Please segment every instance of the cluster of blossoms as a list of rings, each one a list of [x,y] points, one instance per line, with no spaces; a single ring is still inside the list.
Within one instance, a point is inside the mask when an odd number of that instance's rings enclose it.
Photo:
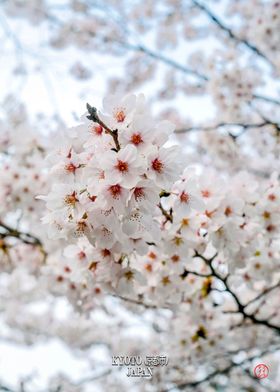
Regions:
[[[74,260],[68,267],[69,272],[85,268],[90,271],[97,281],[105,282],[114,286],[142,278],[140,273],[136,274],[130,266],[133,255],[144,255],[148,250],[149,244],[157,244],[160,239],[160,226],[161,206],[160,197],[170,190],[180,171],[181,164],[177,146],[165,146],[170,134],[173,130],[173,125],[166,121],[156,123],[149,113],[143,96],[130,95],[122,99],[112,96],[104,100],[104,113],[97,113],[93,108],[89,108],[91,114],[82,118],[83,123],[67,131],[60,146],[49,158],[52,163],[49,177],[52,187],[48,195],[42,197],[46,202],[48,212],[43,221],[48,224],[50,237],[73,243],[65,249],[64,256]]]
[[[245,172],[236,175],[231,178],[221,177],[215,171],[203,168],[203,173],[199,174],[192,170],[186,169],[181,179],[174,184],[170,197],[166,201],[168,213],[162,220],[161,243],[156,247],[151,247],[149,253],[144,257],[140,257],[131,263],[136,270],[145,271],[146,288],[138,291],[147,298],[161,302],[161,304],[193,301],[194,297],[207,297],[212,288],[217,288],[221,282],[214,277],[207,261],[207,257],[213,257],[214,266],[223,277],[230,275],[229,281],[233,289],[238,288],[241,298],[248,300],[252,298],[262,289],[275,282],[279,279],[279,274],[274,273],[275,269],[279,270],[280,243],[279,228],[280,221],[279,206],[279,181],[276,174],[260,185],[252,176]],[[272,302],[269,313],[274,314],[275,320],[279,320],[276,303]],[[225,297],[225,306],[232,306],[232,301],[228,302]],[[271,277],[275,275],[272,283]]]
[[[247,104],[252,101],[254,93],[257,89],[262,84],[262,80],[259,76],[258,72],[250,69],[247,70],[237,64],[233,63],[228,67],[222,66],[213,71],[207,89],[215,103],[216,108],[220,111],[219,117],[221,121],[230,122],[234,121],[236,122],[252,120],[251,119],[252,114]]]
[[[90,107],[89,121],[82,117],[86,122],[68,131],[62,139],[62,146],[49,157],[53,163],[50,172],[52,187],[48,195],[42,197],[47,203],[48,212],[43,219],[48,225],[50,237],[62,240],[63,256],[54,259],[57,282],[61,287],[66,281],[84,288],[84,303],[88,305],[92,294],[105,290],[113,290],[121,295],[145,298],[151,303],[177,304],[191,299],[196,292],[208,294],[217,282],[211,278],[211,271],[203,258],[215,255],[214,263],[222,275],[230,273],[232,286],[244,287],[245,297],[251,297],[261,287],[266,287],[279,257],[279,195],[280,189],[277,174],[259,184],[250,173],[242,172],[229,178],[226,174],[220,175],[216,171],[200,167],[189,167],[179,176],[181,165],[176,146],[167,147],[166,142],[173,126],[167,122],[156,124],[150,116],[142,96],[127,96],[123,99],[111,97],[104,100],[105,115]]]
[[[255,125],[244,131],[244,127],[236,126],[224,128],[223,132],[215,132],[214,126],[210,132],[205,132],[201,134],[197,141],[203,153],[203,159],[195,158],[196,162],[202,163],[205,165],[209,165],[227,173],[235,173],[243,170],[245,166],[247,171],[257,175],[257,179],[268,178],[271,172],[278,171],[280,152],[280,135],[277,124],[269,123],[265,124],[261,120],[257,120]],[[233,131],[237,136],[235,140]]]
[[[0,191],[0,214],[4,215],[7,211],[20,210],[24,217],[28,216],[28,219],[36,219],[39,213],[42,203],[37,200],[34,195],[47,188],[45,175],[43,169],[45,165],[45,153],[45,141],[38,131],[30,131],[30,125],[23,122],[17,126],[9,124],[9,127],[2,125],[1,130],[0,149],[2,169]],[[21,140],[18,144],[19,134]]]
[[[42,212],[43,203],[36,199],[36,195],[42,191],[46,192],[48,188],[46,180],[45,161],[45,153],[47,146],[46,140],[42,134],[32,127],[25,113],[24,109],[21,105],[19,110],[14,112],[10,117],[9,122],[3,121],[0,125],[0,158],[1,168],[0,191],[0,269],[6,271],[23,266],[29,270],[36,271],[43,261],[45,254],[40,242],[39,238],[44,237],[44,230],[38,225]],[[23,234],[22,231],[29,234]]]
[[[254,44],[267,54],[270,60],[275,66],[279,70],[280,61],[279,54],[280,43],[277,31],[279,31],[280,25],[280,2],[277,0],[273,0],[266,3],[260,0],[254,0],[249,3],[240,1],[230,2],[228,9],[228,14],[232,16],[238,15],[241,16],[241,22],[239,34],[243,37],[247,38]]]
[[[255,348],[263,352],[277,343],[275,332],[280,322],[276,291],[279,286],[280,234],[280,215],[279,208],[280,186],[277,172],[265,178],[257,176],[234,165],[235,158],[242,150],[231,135],[204,133],[206,151],[197,164],[189,165],[194,155],[184,157],[177,146],[171,146],[172,124],[166,121],[157,123],[150,113],[143,96],[128,95],[123,98],[110,96],[104,100],[104,113],[88,105],[89,114],[83,116],[80,124],[59,134],[48,147],[38,133],[26,133],[25,143],[17,142],[12,131],[3,133],[1,144],[3,168],[10,167],[24,179],[18,182],[9,177],[9,192],[3,175],[3,199],[10,214],[1,211],[1,269],[11,273],[1,276],[1,298],[5,298],[5,323],[13,330],[21,330],[20,342],[35,343],[39,334],[51,337],[58,336],[70,346],[78,348],[89,356],[89,347],[102,344],[112,353],[143,356],[162,352],[162,341],[169,358],[168,372],[163,368],[154,369],[154,378],[142,384],[157,389],[184,379],[196,381],[194,368],[199,368],[203,375],[209,373],[209,358],[215,358],[213,364],[218,370],[231,364],[231,354],[247,349],[249,358],[254,356]],[[136,306],[148,312],[156,307],[158,315],[143,316],[140,325],[148,330],[145,340],[135,332],[135,341],[129,341],[125,330],[131,326],[120,321],[115,313],[126,314],[127,320],[135,318]],[[58,319],[54,310],[42,308],[38,315],[29,303],[46,299],[50,305],[55,298],[65,297],[72,306],[71,321]],[[75,383],[66,377],[55,377],[50,384],[75,391]],[[278,150],[272,141],[273,133],[265,136],[264,131],[274,126],[266,124],[261,134],[269,141],[267,147],[277,163]],[[120,388],[126,388],[123,375],[111,375],[106,378],[107,387],[114,383]],[[247,385],[238,372],[230,380],[237,385]],[[47,213],[33,193],[47,193],[39,198],[46,202]],[[120,331],[120,338],[112,340],[107,331]],[[242,137],[250,139],[258,129],[253,128]],[[14,224],[19,210],[23,218],[18,227]],[[269,364],[276,367],[275,356],[271,354]],[[222,164],[223,160],[233,164],[231,170]],[[26,193],[30,196],[17,199],[17,205],[14,198]],[[51,168],[46,171],[45,153]],[[23,182],[31,191],[23,192]],[[42,231],[48,227],[48,240]],[[271,376],[277,384],[277,377],[271,371]],[[38,184],[33,178],[38,173]],[[38,222],[43,213],[43,224]],[[161,340],[157,339],[160,330]]]

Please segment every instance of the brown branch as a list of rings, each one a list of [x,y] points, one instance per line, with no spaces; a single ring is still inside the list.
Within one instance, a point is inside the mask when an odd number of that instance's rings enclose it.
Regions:
[[[4,233],[0,233],[0,236],[5,237],[13,237],[18,239],[27,244],[32,245],[37,245],[42,246],[42,244],[41,240],[37,237],[28,233],[21,232],[15,229],[14,229],[1,221],[0,224],[0,230],[4,228]]]
[[[194,271],[192,271],[185,269],[183,273],[179,276],[184,279],[186,277],[190,274],[193,275],[200,277],[207,278],[212,277],[212,274],[205,274]]]
[[[198,8],[205,14],[206,14],[211,21],[222,30],[228,34],[228,36],[236,42],[242,44],[246,47],[251,51],[256,54],[264,60],[271,66],[274,68],[274,66],[271,62],[261,50],[247,40],[239,37],[227,26],[208,8],[207,7],[196,0],[192,0],[193,4]]]
[[[213,131],[216,129],[228,127],[239,127],[245,130],[255,128],[261,128],[265,126],[270,125],[275,126],[275,122],[265,121],[264,122],[252,124],[234,123],[224,123],[224,122],[211,126],[196,126],[187,128],[183,128],[175,130],[175,133],[185,133],[195,131]],[[242,131],[238,136],[244,133]]]
[[[169,197],[171,194],[171,192],[169,192],[162,190],[159,195],[160,198],[165,197]]]
[[[278,105],[280,106],[280,101],[274,98],[269,97],[265,96],[257,95],[253,95],[253,98],[259,100],[265,101],[273,104]]]
[[[116,147],[116,151],[119,151],[120,149],[120,145],[118,139],[118,130],[111,130],[99,117],[97,113],[97,109],[96,108],[91,106],[87,103],[87,107],[89,114],[90,115],[86,117],[90,120],[97,123],[103,127],[106,131],[108,133],[111,135],[114,141]]]
[[[264,296],[269,293],[275,289],[280,287],[280,280],[279,282],[272,286],[267,288],[261,293],[247,303],[245,306],[246,307],[250,305],[254,302],[260,299]]]
[[[198,72],[193,69],[187,67],[163,55],[153,51],[150,49],[142,45],[135,45],[128,43],[121,42],[120,44],[129,50],[138,51],[143,53],[152,58],[172,67],[177,70],[185,74],[188,74],[194,76],[204,82],[209,80],[208,77]]]
[[[86,384],[104,377],[112,373],[112,369],[110,368],[108,369],[106,369],[99,373],[91,375],[92,376],[85,377],[75,382],[74,386],[80,386]]]
[[[231,372],[231,370],[242,365],[252,361],[255,359],[260,357],[266,354],[280,350],[280,346],[278,346],[271,348],[267,349],[256,355],[251,356],[248,358],[246,358],[242,361],[237,363],[232,360],[228,366],[223,369],[217,369],[211,373],[209,374],[204,378],[200,380],[192,382],[187,382],[181,383],[169,388],[159,391],[162,392],[169,392],[175,389],[178,389],[193,388],[210,380],[219,375],[227,374]]]
[[[132,304],[139,305],[147,309],[157,309],[162,308],[154,304],[150,304],[146,303],[139,299],[140,300],[130,298],[115,294],[112,294],[113,297],[118,298],[126,302],[128,302]],[[163,308],[168,309],[168,306],[164,307]]]
[[[280,334],[280,326],[274,325],[276,324],[271,324],[268,320],[264,319],[259,319],[253,314],[248,313],[245,309],[247,305],[243,305],[240,300],[236,294],[230,287],[228,283],[228,278],[229,276],[224,277],[217,273],[215,269],[212,264],[217,255],[217,252],[212,258],[208,259],[202,255],[195,251],[194,257],[198,257],[205,261],[205,262],[209,267],[211,271],[213,277],[215,277],[224,284],[225,288],[225,292],[228,292],[234,300],[236,304],[237,308],[237,310],[230,313],[242,314],[240,315],[242,315],[244,319],[249,319],[255,324],[257,324],[265,326],[273,330],[274,330]]]
[[[29,233],[22,232],[9,226],[1,221],[0,222],[0,237],[1,239],[8,238],[10,237],[15,238],[27,245],[35,246],[39,248],[39,249],[42,253],[44,262],[47,256],[47,253],[44,248],[43,244],[39,238]],[[2,233],[1,231],[2,228]]]
[[[165,224],[168,221],[170,221],[172,224],[173,222],[172,208],[170,208],[169,212],[165,210],[161,203],[161,201],[158,205],[158,206],[161,211],[163,215],[166,219],[166,220]]]
[[[262,388],[265,392],[279,392],[266,385],[265,386],[260,383],[258,379],[253,376],[248,369],[242,369],[246,375],[250,378],[255,385]],[[250,389],[248,389],[248,392],[252,390]]]

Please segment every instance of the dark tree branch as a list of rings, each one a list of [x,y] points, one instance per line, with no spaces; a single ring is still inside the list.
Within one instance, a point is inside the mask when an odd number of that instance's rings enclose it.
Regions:
[[[7,392],[17,392],[13,389],[12,389],[9,387],[3,384],[0,384],[0,391]]]
[[[122,45],[123,46],[129,50],[137,51],[145,54],[150,57],[163,63],[185,74],[187,74],[195,77],[204,82],[209,80],[208,77],[198,72],[179,63],[178,63],[172,59],[163,55],[153,51],[146,47],[142,45],[135,45],[128,43],[121,43]]]
[[[236,42],[242,44],[255,54],[256,54],[264,60],[271,66],[274,68],[274,66],[271,62],[262,51],[245,39],[243,38],[238,37],[232,30],[232,29],[227,26],[208,8],[207,7],[196,0],[192,0],[194,5],[198,8],[205,14],[207,15],[210,20],[222,30],[228,34],[228,36]]]
[[[192,271],[185,269],[183,273],[180,275],[183,279],[189,275],[189,274],[194,275],[200,277],[207,278],[212,277],[212,274],[205,274],[194,271]]]
[[[251,356],[247,358],[240,362],[235,362],[232,360],[228,366],[222,369],[217,369],[211,373],[210,373],[204,378],[200,380],[193,382],[187,382],[181,383],[169,388],[159,391],[162,392],[169,392],[175,389],[180,389],[193,388],[206,382],[211,380],[216,377],[216,376],[225,374],[226,375],[230,373],[234,368],[239,367],[240,367],[248,362],[250,362],[257,358],[258,358],[266,354],[280,350],[280,346],[278,346],[271,348],[267,349],[256,355]]]
[[[43,247],[41,240],[37,237],[28,233],[21,232],[15,229],[14,229],[1,221],[0,222],[0,231],[2,228],[2,232],[0,232],[0,236],[3,238],[8,237],[13,237],[18,239],[27,244],[31,245],[35,245]]]
[[[256,301],[257,301],[267,294],[276,289],[276,288],[280,288],[280,282],[279,282],[274,285],[265,289],[264,291],[248,302],[245,306],[246,307],[250,305]]]
[[[240,300],[236,294],[230,287],[228,283],[228,276],[224,277],[217,273],[212,263],[218,254],[216,253],[213,257],[208,259],[202,255],[195,251],[194,257],[198,257],[202,259],[210,269],[213,277],[215,277],[224,284],[225,288],[225,292],[228,292],[234,300],[237,306],[237,310],[229,313],[234,313],[242,315],[244,319],[249,319],[255,324],[262,325],[274,330],[280,334],[280,326],[275,325],[270,323],[267,319],[259,319],[253,314],[249,314],[245,309],[248,305],[243,305]]]
[[[244,372],[252,381],[256,386],[261,387],[264,391],[265,392],[279,392],[274,389],[271,388],[267,385],[263,386],[259,381],[259,380],[254,377],[250,372],[248,369],[242,369]],[[249,392],[249,388],[248,391]]]
[[[277,100],[277,99],[265,96],[257,95],[253,95],[253,98],[259,100],[264,101],[275,104],[276,105],[280,106],[280,101]]]
[[[169,212],[165,210],[161,203],[161,201],[158,205],[158,206],[161,211],[163,215],[166,219],[166,220],[165,224],[168,221],[173,222],[172,207],[169,211]]]
[[[99,117],[97,113],[97,109],[96,108],[91,106],[87,103],[87,109],[89,113],[89,116],[87,116],[88,119],[96,123],[97,123],[103,127],[107,133],[109,133],[112,137],[116,147],[116,151],[119,151],[120,149],[120,145],[118,139],[118,130],[111,130]]]
[[[197,126],[186,128],[179,129],[175,130],[175,133],[179,134],[181,133],[185,133],[195,131],[213,131],[220,128],[235,127],[239,127],[243,129],[243,131],[235,137],[241,136],[244,132],[245,130],[257,128],[261,128],[269,125],[273,126],[278,129],[280,126],[276,123],[269,121],[271,120],[267,120],[260,123],[245,124],[241,123],[224,123],[224,122],[211,126]]]
[[[75,386],[79,386],[83,385],[87,383],[89,383],[102,378],[105,377],[111,373],[112,373],[112,369],[110,367],[109,369],[105,369],[99,373],[97,373],[87,377],[85,377],[81,379],[76,382],[75,381]]]
[[[128,302],[132,304],[139,305],[147,309],[158,309],[161,308],[154,304],[150,304],[143,302],[140,298],[139,300],[130,298],[115,294],[112,294],[112,296],[120,299],[126,302]],[[168,306],[164,307],[164,308],[168,309]]]
[[[161,191],[159,195],[161,197],[159,198],[165,197],[169,197],[171,194],[171,192],[169,192],[162,190],[164,191]]]
[[[38,247],[38,248],[42,254],[43,258],[43,261],[45,261],[47,256],[47,252],[44,248],[43,244],[39,238],[29,233],[22,232],[9,226],[10,225],[4,224],[1,220],[0,222],[0,239],[3,240],[6,238],[13,238],[17,239],[27,245]],[[10,246],[4,242],[3,241],[2,248],[6,250],[7,255],[9,255],[8,250]]]

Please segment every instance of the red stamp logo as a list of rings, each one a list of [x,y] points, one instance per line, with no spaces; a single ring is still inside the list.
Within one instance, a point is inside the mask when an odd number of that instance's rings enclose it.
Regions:
[[[264,364],[258,364],[254,369],[254,374],[256,378],[261,379],[268,377],[269,371],[269,367]]]

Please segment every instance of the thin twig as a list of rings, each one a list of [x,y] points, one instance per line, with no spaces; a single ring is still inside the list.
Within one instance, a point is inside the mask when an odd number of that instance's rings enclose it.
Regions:
[[[267,349],[256,355],[250,356],[249,358],[245,358],[242,362],[238,362],[231,361],[229,365],[223,369],[217,369],[213,372],[209,374],[204,378],[200,380],[193,382],[187,382],[181,383],[169,388],[159,391],[162,392],[169,392],[175,389],[178,389],[193,388],[212,379],[216,376],[230,373],[231,370],[242,365],[252,361],[255,359],[260,357],[266,354],[280,350],[280,346],[278,346],[271,348]]]
[[[257,324],[265,326],[271,329],[277,331],[279,335],[280,333],[280,326],[274,325],[276,324],[271,324],[268,320],[264,319],[259,319],[253,314],[248,313],[245,309],[247,305],[243,305],[237,295],[230,287],[228,283],[228,276],[224,277],[217,273],[217,272],[213,266],[212,262],[213,262],[217,255],[217,253],[212,257],[208,259],[202,255],[195,251],[194,257],[198,257],[205,261],[205,262],[209,267],[213,276],[215,277],[223,283],[225,287],[225,291],[229,293],[236,303],[237,309],[236,311],[231,311],[231,313],[241,314],[242,315],[244,319],[249,319],[255,324]]]
[[[15,229],[6,224],[1,221],[0,222],[0,239],[3,239],[11,237],[15,238],[19,240],[24,243],[24,244],[38,247],[43,256],[43,262],[45,262],[47,256],[47,252],[44,248],[43,244],[40,239],[32,234],[24,232],[22,232],[17,229]],[[8,249],[8,245],[4,245],[7,247]]]
[[[4,229],[4,233],[0,233],[1,236],[8,237],[14,237],[19,239],[23,242],[30,245],[38,245],[42,246],[42,244],[41,240],[37,237],[29,233],[21,232],[18,230],[14,229],[1,221],[0,224],[0,228]]]
[[[161,307],[155,304],[152,304],[146,303],[141,300],[134,299],[130,298],[115,294],[112,294],[113,297],[118,298],[126,302],[128,302],[132,304],[139,305],[147,309],[161,309],[159,308],[169,309],[169,307],[167,306]]]
[[[152,58],[172,67],[173,68],[182,72],[182,73],[191,75],[201,80],[202,81],[208,81],[208,77],[198,72],[193,69],[187,67],[163,55],[153,51],[150,49],[142,45],[134,45],[129,43],[125,43],[123,42],[120,44],[126,48],[126,49],[141,52]]]
[[[99,124],[100,125],[105,129],[105,131],[111,135],[114,141],[116,147],[116,151],[119,151],[120,149],[120,145],[118,139],[118,130],[111,130],[99,117],[97,113],[97,109],[96,108],[91,106],[87,103],[87,107],[89,114],[89,116],[87,116],[88,119]]]
[[[193,0],[193,4],[207,15],[211,21],[215,23],[219,28],[227,33],[229,37],[235,41],[236,42],[242,44],[246,47],[251,51],[256,54],[264,60],[271,66],[274,68],[274,66],[271,62],[261,50],[247,40],[239,37],[227,26],[208,8],[197,0]]]
[[[224,122],[211,126],[197,126],[185,128],[183,128],[175,130],[175,133],[179,134],[181,133],[185,133],[195,131],[213,131],[216,129],[228,127],[239,127],[243,129],[261,128],[265,126],[270,125],[275,126],[275,122],[265,121],[264,122],[251,124],[235,123],[224,123]]]
[[[274,98],[269,97],[265,96],[257,95],[253,95],[254,100],[255,99],[264,101],[275,104],[276,105],[280,106],[280,101]]]
[[[173,222],[172,207],[169,211],[169,212],[165,210],[161,203],[161,201],[158,205],[158,206],[161,211],[163,215],[166,219],[166,222],[169,221],[172,223]]]
[[[254,302],[260,299],[264,296],[269,293],[275,289],[280,287],[280,280],[279,282],[272,286],[267,288],[261,293],[247,303],[245,306],[246,307],[250,305]]]

